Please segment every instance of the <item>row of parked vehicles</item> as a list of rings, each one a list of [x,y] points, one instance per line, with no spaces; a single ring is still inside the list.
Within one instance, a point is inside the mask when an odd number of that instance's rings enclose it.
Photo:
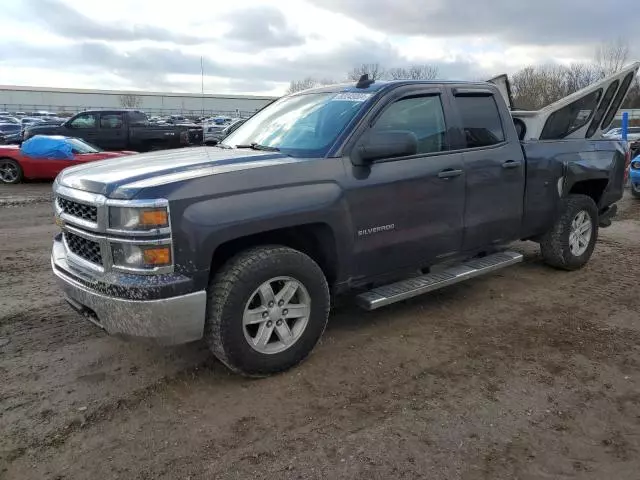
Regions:
[[[6,136],[3,143],[10,144],[0,148],[0,183],[17,183],[25,179],[53,179],[62,169],[75,164],[140,152],[162,150],[204,144],[215,145],[241,125],[245,120],[228,117],[218,117],[203,125],[184,123],[183,118],[174,118],[172,122],[157,123],[150,119],[142,111],[123,109],[118,110],[107,110],[85,111],[66,120],[46,118],[32,122],[21,122],[15,117],[6,116],[10,134]],[[19,145],[33,138],[45,135],[71,146],[71,154],[63,158],[47,158],[24,151]]]
[[[214,145],[223,139],[243,123],[244,119],[222,116],[195,120],[202,123],[196,123],[182,116],[174,115],[165,118],[149,117],[139,110],[118,109],[120,110],[103,110],[85,111],[67,119],[50,116],[32,117],[20,117],[8,114],[4,115],[0,114],[0,144],[17,144],[37,134],[74,136],[85,140],[103,149],[128,149],[142,152],[146,151],[173,148],[189,145]]]

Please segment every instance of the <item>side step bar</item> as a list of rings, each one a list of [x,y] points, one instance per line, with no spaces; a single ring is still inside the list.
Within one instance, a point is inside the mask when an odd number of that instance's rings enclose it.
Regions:
[[[504,251],[468,261],[468,262],[451,267],[437,273],[432,273],[382,286],[360,294],[356,298],[357,304],[367,310],[372,310],[448,286],[457,283],[492,272],[523,261],[523,255],[519,253],[510,251]]]

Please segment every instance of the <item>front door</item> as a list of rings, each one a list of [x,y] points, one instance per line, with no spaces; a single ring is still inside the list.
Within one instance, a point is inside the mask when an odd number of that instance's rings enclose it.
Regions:
[[[367,137],[386,130],[412,132],[418,140],[418,154],[405,157],[380,159],[367,166],[354,166],[350,158],[345,157],[348,178],[346,188],[346,193],[354,231],[354,269],[357,277],[369,277],[405,268],[420,268],[460,250],[462,239],[465,190],[462,155],[449,153],[449,138],[445,113],[448,109],[440,88],[401,87],[390,94],[382,111],[373,113],[377,117],[356,142],[355,149],[366,143]]]
[[[80,138],[90,143],[97,145],[99,131],[97,114],[93,113],[84,113],[78,115],[65,125],[67,130],[67,135]]]

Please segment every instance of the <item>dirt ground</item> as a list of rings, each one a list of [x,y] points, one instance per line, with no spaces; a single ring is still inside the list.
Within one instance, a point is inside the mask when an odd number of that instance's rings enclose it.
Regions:
[[[263,380],[248,380],[229,374],[199,343],[168,349],[126,342],[107,336],[63,304],[50,271],[49,254],[53,226],[49,184],[34,184],[0,189],[0,479],[322,479],[345,478],[380,479],[638,479],[640,473],[640,201],[624,197],[618,221],[603,231],[590,266],[575,273],[554,271],[541,264],[535,244],[517,244],[514,248],[527,254],[524,264],[369,314],[347,302],[334,309],[326,334],[307,362],[287,373]]]

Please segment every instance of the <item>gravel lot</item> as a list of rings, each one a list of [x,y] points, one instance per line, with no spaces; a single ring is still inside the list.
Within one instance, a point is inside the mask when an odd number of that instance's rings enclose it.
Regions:
[[[7,479],[194,479],[303,478],[554,479],[637,479],[640,468],[640,256],[640,202],[625,197],[618,220],[602,233],[592,261],[586,269],[572,273],[554,271],[541,264],[535,244],[517,244],[514,248],[527,254],[525,264],[370,314],[356,309],[348,299],[336,307],[323,340],[308,361],[288,373],[263,380],[247,380],[230,374],[199,344],[164,349],[110,338],[75,314],[61,299],[50,271],[49,256],[53,226],[49,184],[0,186],[0,475]]]

